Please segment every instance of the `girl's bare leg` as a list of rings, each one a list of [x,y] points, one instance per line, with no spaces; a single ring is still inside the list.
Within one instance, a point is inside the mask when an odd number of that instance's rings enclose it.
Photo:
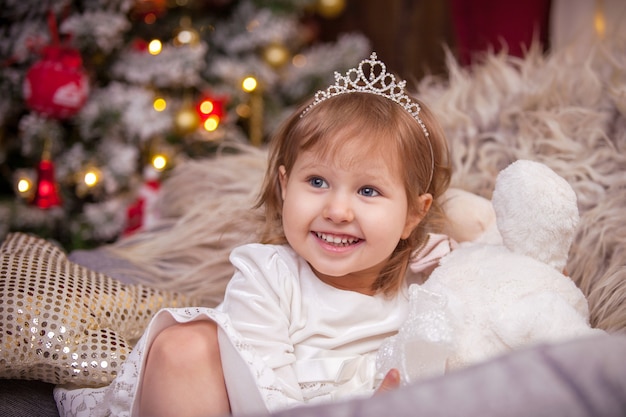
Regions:
[[[140,394],[140,415],[148,417],[173,416],[182,417],[207,416],[217,416],[227,414],[230,410],[221,363],[217,335],[217,325],[211,321],[196,321],[170,327],[162,331],[155,339],[148,353]]]

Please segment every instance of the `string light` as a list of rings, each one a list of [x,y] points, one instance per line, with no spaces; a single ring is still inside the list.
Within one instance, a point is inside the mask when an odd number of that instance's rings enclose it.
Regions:
[[[21,172],[23,173],[18,173],[17,179],[15,183],[15,190],[18,196],[25,201],[31,201],[34,196],[36,190],[34,179],[30,175],[25,172]]]
[[[207,99],[207,100],[202,101],[202,102],[199,107],[201,113],[208,115],[213,111],[215,106],[214,106],[213,102]]]
[[[91,164],[84,167],[79,171],[75,173],[75,181],[76,186],[75,191],[78,198],[84,198],[90,194],[95,195],[101,191],[97,188],[101,183],[102,177],[102,173],[99,168]]]
[[[161,41],[157,39],[154,39],[148,43],[148,52],[153,55],[158,55],[162,50],[162,45]]]
[[[155,155],[154,155],[151,162],[153,167],[158,171],[163,171],[166,167],[168,163],[167,157],[165,155],[161,154],[157,154]]]
[[[180,28],[177,29],[174,35],[173,43],[177,46],[188,45],[197,45],[200,41],[200,35],[193,27],[191,19],[189,16],[183,16],[180,20]]]
[[[161,112],[165,110],[167,106],[167,104],[166,99],[158,97],[160,98],[156,98],[153,103],[153,107],[156,111]]]
[[[20,178],[17,183],[17,189],[20,194],[25,194],[32,189],[32,183],[29,179],[25,178]]]
[[[193,37],[192,33],[188,30],[182,30],[177,34],[176,38],[179,43],[183,44],[187,44],[191,42],[193,38]]]
[[[205,130],[206,130],[210,132],[215,131],[219,125],[219,117],[215,115],[210,115],[206,120],[203,125]]]
[[[257,80],[253,77],[252,76],[248,76],[243,80],[242,85],[243,90],[247,92],[251,92],[255,90],[256,89],[258,84]]]
[[[100,182],[101,174],[99,170],[95,168],[91,167],[92,168],[89,168],[84,172],[83,179],[84,184],[89,188],[92,188],[96,186]]]

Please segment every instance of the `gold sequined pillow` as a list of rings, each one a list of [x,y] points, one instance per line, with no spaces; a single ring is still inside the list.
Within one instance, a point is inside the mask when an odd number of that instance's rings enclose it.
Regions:
[[[117,375],[118,370],[153,315],[162,307],[178,307],[190,304],[194,301],[180,294],[162,291],[141,285],[126,285],[112,278],[69,261],[62,250],[46,240],[21,233],[11,233],[0,247],[0,378],[33,379],[55,384],[72,383],[82,386],[91,387],[106,385]]]

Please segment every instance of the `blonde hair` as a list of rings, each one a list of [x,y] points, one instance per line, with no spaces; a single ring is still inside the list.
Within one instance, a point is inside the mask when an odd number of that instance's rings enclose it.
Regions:
[[[290,172],[301,152],[312,149],[319,150],[322,156],[338,154],[347,141],[360,140],[368,151],[381,152],[388,162],[394,163],[402,176],[407,194],[409,213],[416,212],[418,205],[418,197],[429,192],[433,198],[433,204],[420,223],[412,232],[408,238],[400,241],[371,289],[389,294],[395,293],[401,286],[411,255],[420,245],[425,243],[427,233],[439,230],[443,223],[443,213],[436,200],[449,186],[451,171],[447,143],[442,129],[430,110],[422,103],[414,99],[421,107],[420,117],[429,131],[428,138],[414,118],[399,105],[386,98],[367,93],[349,93],[330,98],[310,109],[305,115],[301,116],[306,104],[283,123],[270,142],[269,161],[263,185],[257,203],[256,208],[264,207],[265,222],[259,238],[262,243],[275,244],[287,243],[282,226],[282,201],[278,175],[278,166],[285,165],[286,173]]]

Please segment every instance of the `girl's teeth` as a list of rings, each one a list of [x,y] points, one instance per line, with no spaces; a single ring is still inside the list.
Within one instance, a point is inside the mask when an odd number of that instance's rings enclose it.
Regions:
[[[329,243],[340,245],[339,244],[345,245],[352,244],[359,240],[359,239],[351,237],[350,238],[334,236],[323,233],[316,233],[317,237]]]

